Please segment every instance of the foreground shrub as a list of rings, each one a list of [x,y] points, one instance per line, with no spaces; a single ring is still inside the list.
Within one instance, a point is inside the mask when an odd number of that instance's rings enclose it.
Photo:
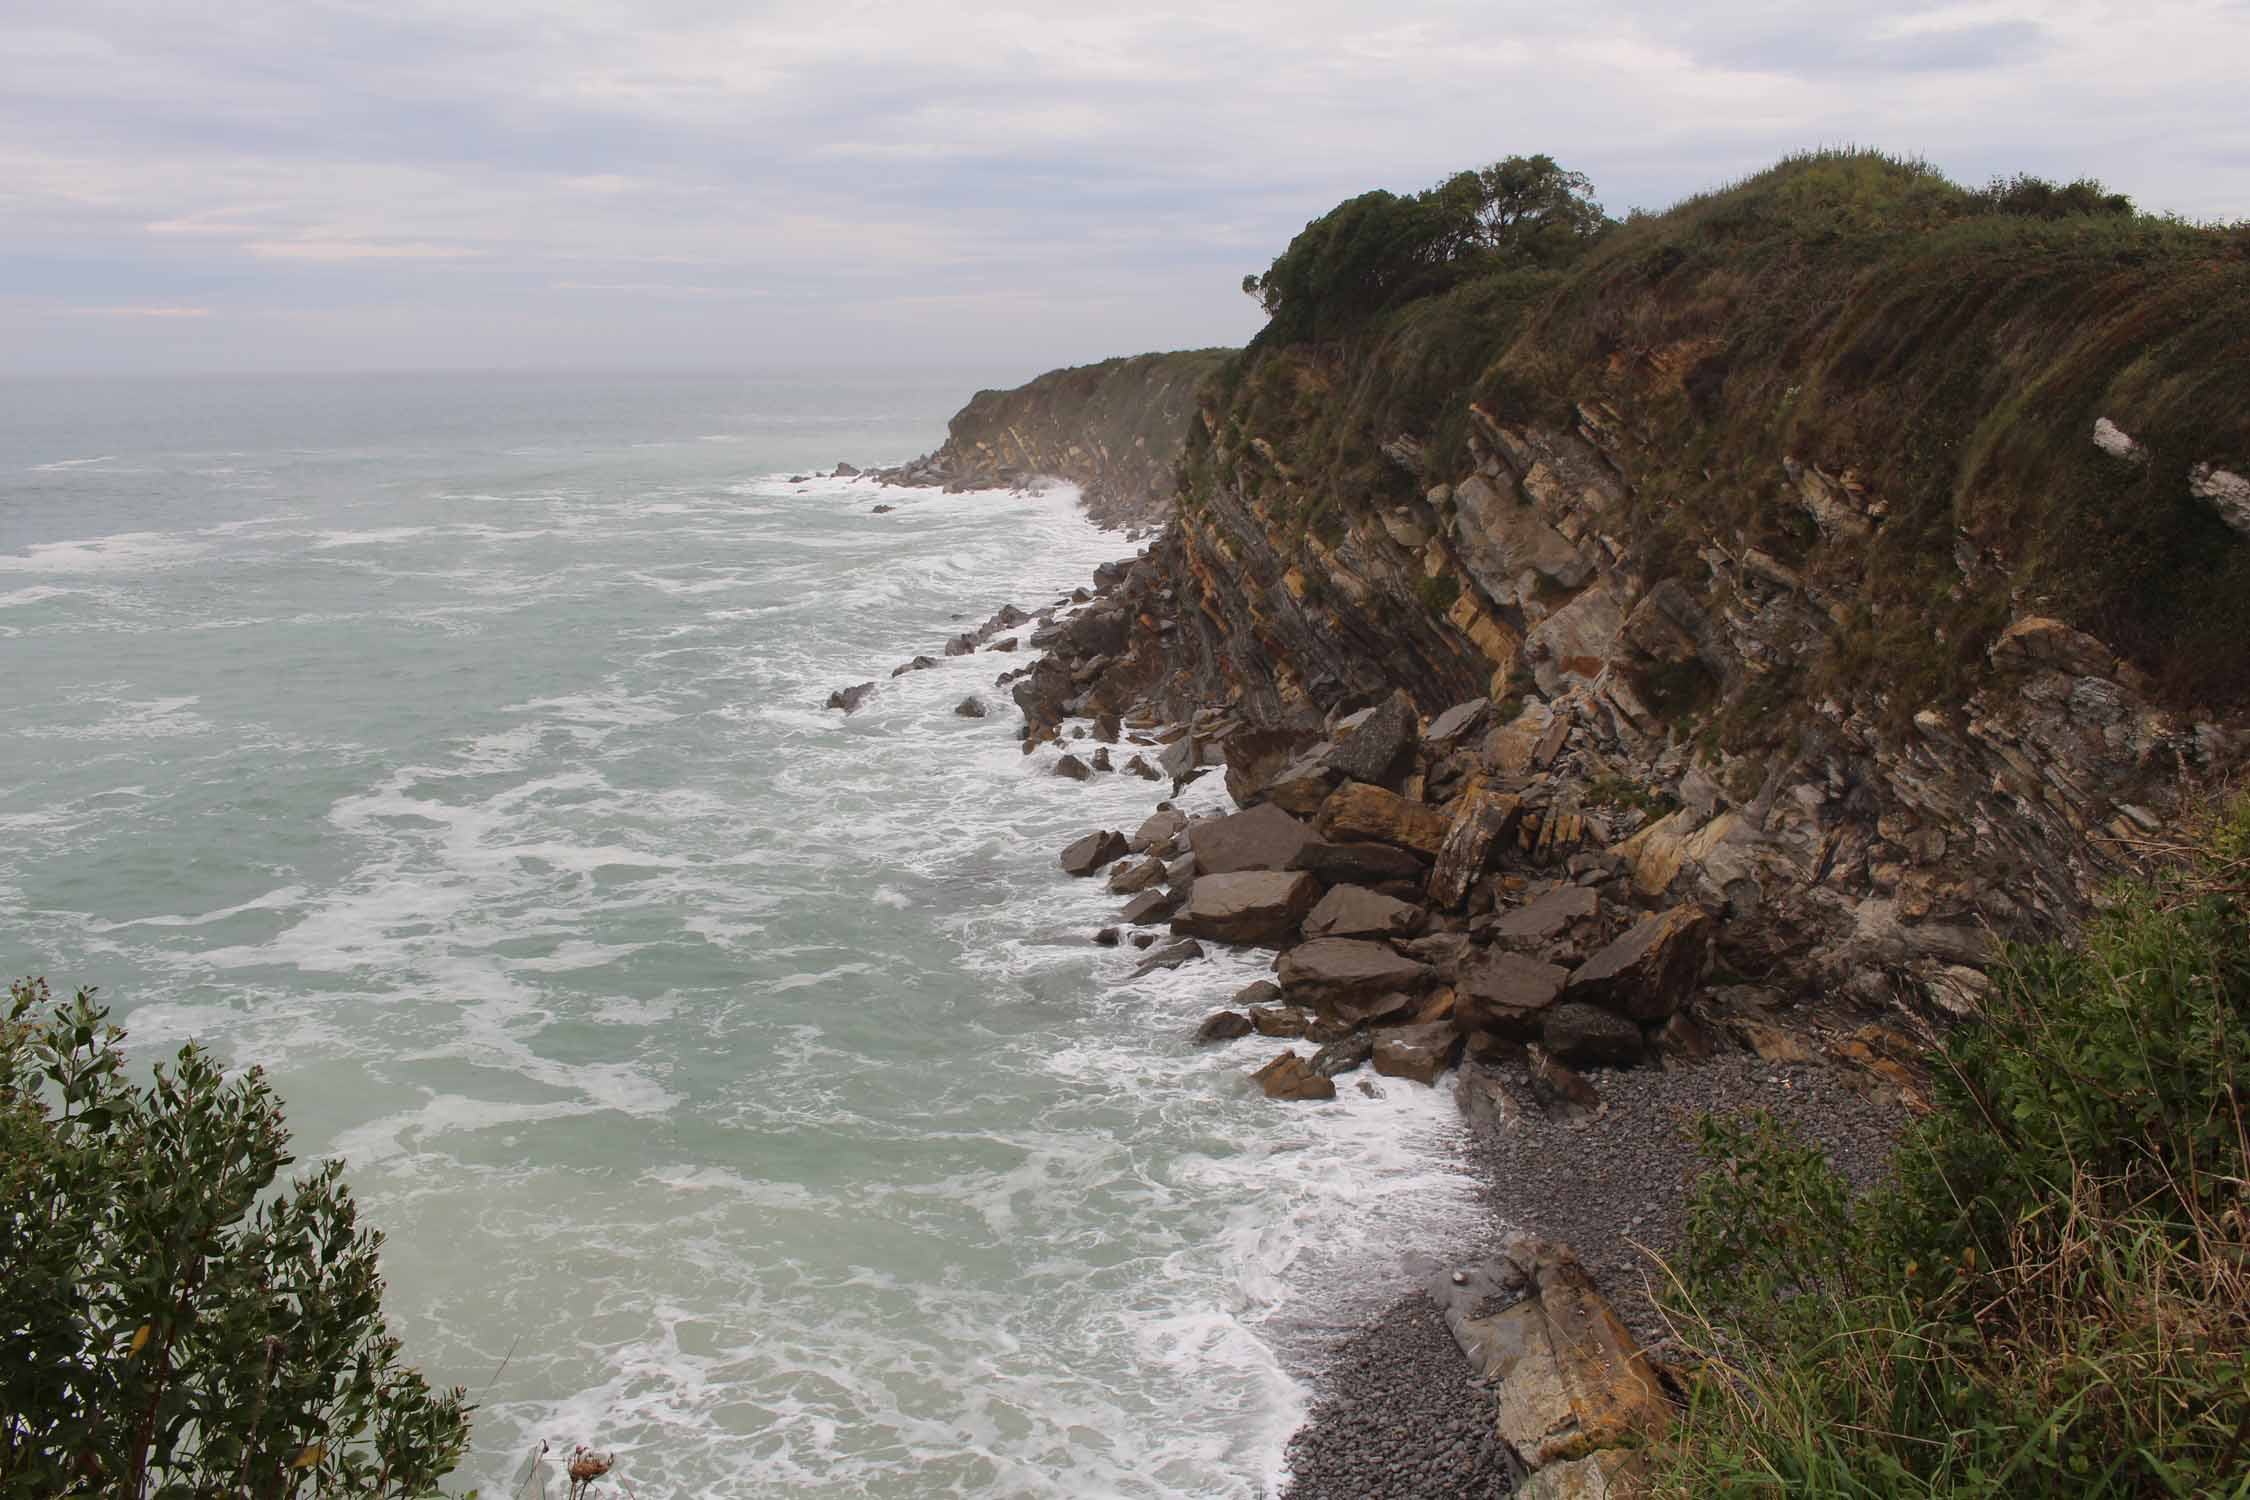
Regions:
[[[50,1496],[416,1496],[430,1494],[466,1448],[468,1413],[463,1391],[433,1392],[419,1374],[396,1363],[400,1345],[381,1318],[376,1233],[363,1229],[335,1161],[272,1192],[279,1170],[291,1162],[279,1103],[257,1069],[230,1081],[207,1055],[190,1046],[142,1088],[125,1078],[119,1031],[87,990],[56,1006],[43,980],[13,983],[0,1035],[0,1494]]]
[[[2197,859],[2121,895],[2078,946],[2011,951],[1996,974],[1987,1020],[1948,1041],[1936,1110],[1901,1141],[1893,1185],[1858,1200],[1819,1154],[1764,1118],[1704,1125],[1709,1170],[1699,1184],[1669,1310],[1702,1359],[1687,1419],[1661,1454],[1669,1487],[1707,1496],[2250,1496],[2250,1136],[2242,1087],[2250,1077],[2250,913],[2245,907],[2250,801],[2210,829]]]

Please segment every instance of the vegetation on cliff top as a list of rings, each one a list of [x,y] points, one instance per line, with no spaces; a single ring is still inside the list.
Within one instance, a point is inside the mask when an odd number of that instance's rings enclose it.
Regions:
[[[1468,471],[1468,406],[1477,401],[1503,421],[1567,423],[1578,406],[1604,404],[1622,415],[1635,514],[1618,520],[1644,578],[1699,570],[1701,548],[1755,546],[1860,604],[1796,698],[1875,685],[1898,712],[1957,702],[1979,682],[1986,646],[2014,612],[2054,613],[2112,643],[2175,702],[2226,709],[2250,698],[2250,548],[2189,491],[2195,465],[2250,468],[2250,229],[2147,217],[2098,185],[2015,177],[1975,191],[1922,164],[1857,150],[1797,156],[1743,182],[1609,229],[1540,240],[1570,253],[1432,259],[1443,239],[1411,229],[1433,197],[1363,196],[1313,224],[1252,288],[1271,299],[1274,324],[1208,388],[1212,435],[1192,433],[1182,483],[1190,510],[1218,478],[1218,456],[1262,438],[1291,472],[1287,512],[1336,524]],[[1827,546],[1782,481],[1785,458],[1849,477],[1877,504],[1866,542]],[[2111,458],[2090,441],[2105,416],[2139,441],[2137,457]],[[1384,461],[1381,446],[1404,433],[1423,442],[1419,476]],[[1389,270],[1366,263],[1389,250],[1405,258]]]
[[[377,1234],[361,1227],[336,1161],[273,1191],[278,1172],[291,1161],[278,1102],[256,1068],[229,1081],[209,1056],[190,1046],[143,1087],[126,1079],[119,1032],[86,990],[57,1006],[42,980],[13,983],[0,1030],[0,1306],[0,1491],[10,1495],[199,1496],[425,1496],[465,1451],[469,1411],[463,1390],[435,1391],[405,1365],[382,1317]]]
[[[2014,949],[1997,968],[1985,1019],[1950,1036],[1938,1075],[1939,1105],[1896,1149],[1896,1184],[1858,1200],[1820,1155],[1765,1120],[1704,1125],[1708,1170],[1698,1185],[1670,1309],[1703,1360],[1685,1422],[1658,1450],[1668,1492],[1696,1496],[2250,1496],[2250,921],[2250,797],[2213,819],[2187,858],[2120,893],[2078,946]]]

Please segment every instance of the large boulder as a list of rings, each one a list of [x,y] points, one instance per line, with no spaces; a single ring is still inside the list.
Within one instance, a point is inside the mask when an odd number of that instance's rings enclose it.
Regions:
[[[1249,1017],[1237,1011],[1221,1010],[1206,1017],[1197,1029],[1194,1039],[1198,1045],[1206,1045],[1239,1038],[1253,1033],[1253,1024]]]
[[[1396,790],[1413,768],[1420,735],[1419,717],[1411,699],[1402,691],[1394,691],[1390,698],[1341,720],[1335,728],[1334,747],[1326,757],[1327,766],[1340,777]]]
[[[1569,975],[1563,968],[1512,953],[1487,950],[1466,966],[1456,985],[1457,1015],[1465,1028],[1519,1040],[1537,1036],[1545,1015],[1561,996]]]
[[[1520,949],[1538,948],[1554,940],[1577,923],[1597,916],[1600,904],[1594,890],[1574,884],[1556,887],[1538,896],[1523,906],[1503,913],[1494,920],[1489,930],[1495,944]]]
[[[1276,807],[1263,804],[1243,812],[1193,823],[1186,832],[1201,876],[1256,870],[1288,871],[1297,853],[1313,840],[1313,833],[1303,822]]]
[[[1434,719],[1423,737],[1424,744],[1438,751],[1449,750],[1473,737],[1489,717],[1492,706],[1491,699],[1480,697],[1453,706]]]
[[[1397,997],[1408,998],[1427,988],[1433,976],[1429,967],[1399,955],[1389,944],[1355,939],[1327,938],[1303,943],[1283,954],[1276,976],[1289,1000],[1312,1007],[1324,1015],[1361,1019],[1395,1010]]]
[[[1372,886],[1402,881],[1419,883],[1427,867],[1421,857],[1409,850],[1378,843],[1329,843],[1316,840],[1305,845],[1293,860],[1293,867],[1311,872],[1327,884],[1352,884]]]
[[[1186,829],[1189,822],[1187,815],[1175,808],[1165,807],[1150,815],[1131,836],[1130,843],[1135,852],[1149,849],[1166,842]]]
[[[1547,1051],[1561,1061],[1574,1066],[1630,1066],[1641,1058],[1645,1045],[1639,1027],[1625,1017],[1593,1005],[1569,1001],[1548,1009],[1541,1023],[1540,1038]]]
[[[1372,1051],[1372,1064],[1378,1073],[1432,1085],[1457,1056],[1461,1045],[1461,1035],[1449,1021],[1387,1028],[1376,1034]]]
[[[1271,777],[1260,791],[1265,801],[1301,816],[1313,816],[1343,778],[1329,764],[1328,755],[1335,747],[1324,742],[1296,758]]]
[[[1674,907],[1646,919],[1597,952],[1572,974],[1568,987],[1570,999],[1602,1006],[1640,1021],[1662,1020],[1677,1011],[1693,994],[1706,969],[1716,924],[1710,912],[1693,904]]]
[[[1480,787],[1458,798],[1455,813],[1439,849],[1428,887],[1432,903],[1440,909],[1454,909],[1464,904],[1473,885],[1487,871],[1495,852],[1516,830],[1522,818],[1522,801],[1517,796]]]
[[[1321,898],[1304,920],[1302,930],[1306,939],[1333,938],[1385,938],[1405,936],[1419,930],[1426,917],[1424,909],[1357,885],[1337,885]]]
[[[1345,782],[1322,804],[1317,825],[1322,837],[1331,842],[1375,842],[1412,850],[1434,858],[1442,847],[1450,823],[1444,814],[1383,788],[1360,782]]]
[[[1238,806],[1247,808],[1263,800],[1266,786],[1295,759],[1307,736],[1301,731],[1292,728],[1242,724],[1222,740],[1226,789]]]
[[[1164,862],[1154,859],[1147,859],[1135,864],[1120,860],[1113,865],[1107,888],[1114,894],[1124,896],[1134,895],[1151,888],[1162,882],[1165,871]]]
[[[1269,1098],[1294,1101],[1334,1099],[1337,1090],[1332,1080],[1314,1071],[1305,1060],[1289,1049],[1252,1074],[1252,1078]]]
[[[1060,854],[1060,864],[1069,875],[1080,877],[1089,876],[1129,852],[1126,837],[1121,831],[1107,830],[1090,833],[1068,845]]]
[[[1173,919],[1172,930],[1182,935],[1248,945],[1279,947],[1293,941],[1298,927],[1320,898],[1320,884],[1310,876],[1301,872],[1261,870],[1202,875],[1196,880],[1185,906]]]
[[[1150,889],[1137,894],[1121,911],[1120,920],[1128,925],[1149,926],[1165,922],[1178,909],[1182,899],[1179,893],[1170,890]]]

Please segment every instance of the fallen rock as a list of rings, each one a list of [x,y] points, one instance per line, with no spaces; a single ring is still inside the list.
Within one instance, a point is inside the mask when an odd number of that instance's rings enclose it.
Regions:
[[[1060,860],[1063,869],[1072,876],[1082,877],[1090,875],[1128,852],[1128,843],[1122,831],[1107,830],[1090,833],[1068,845],[1061,853]]]
[[[1711,913],[1696,905],[1681,905],[1645,919],[1598,952],[1572,974],[1567,989],[1572,1000],[1601,1005],[1638,1020],[1660,1020],[1674,1013],[1691,997],[1702,978],[1710,954],[1715,922]]]
[[[1598,1006],[1568,1000],[1549,1009],[1541,1020],[1540,1037],[1548,1052],[1561,1061],[1578,1066],[1629,1066],[1640,1059],[1644,1045],[1640,1029],[1631,1020]]]
[[[1322,837],[1332,842],[1367,841],[1411,849],[1434,858],[1442,847],[1450,824],[1444,814],[1381,787],[1359,782],[1346,782],[1322,804],[1317,825]]]
[[[1245,724],[1231,731],[1222,742],[1227,791],[1239,807],[1248,808],[1261,800],[1268,785],[1282,769],[1291,764],[1306,736],[1296,729]]]
[[[1294,858],[1293,867],[1311,872],[1328,885],[1355,884],[1370,887],[1395,882],[1420,882],[1425,868],[1424,860],[1409,850],[1378,843],[1331,843],[1316,841],[1307,843]]]
[[[1354,939],[1326,938],[1301,944],[1283,954],[1276,977],[1290,1000],[1311,1006],[1323,1014],[1348,1019],[1361,1019],[1397,1008],[1392,1002],[1403,999],[1409,1005],[1412,997],[1429,987],[1433,975],[1428,967],[1402,956],[1386,944]]]
[[[1177,892],[1151,888],[1135,896],[1120,912],[1120,920],[1130,926],[1150,926],[1166,922],[1178,908],[1182,898]]]
[[[1476,735],[1488,717],[1492,706],[1490,698],[1479,697],[1453,706],[1434,719],[1423,737],[1423,743],[1435,751],[1449,750]]]
[[[1121,931],[1116,925],[1099,929],[1093,936],[1093,942],[1100,946],[1114,947],[1119,945],[1121,940]]]
[[[1457,1013],[1466,1028],[1522,1040],[1539,1034],[1547,1012],[1559,998],[1570,975],[1561,967],[1509,952],[1488,950],[1468,965],[1457,984]]]
[[[1201,875],[1225,874],[1251,870],[1288,871],[1296,854],[1312,841],[1312,832],[1303,822],[1268,803],[1242,812],[1192,823],[1186,832]]]
[[[1131,836],[1131,846],[1136,852],[1147,850],[1170,840],[1188,827],[1189,821],[1185,814],[1174,808],[1161,808],[1147,818]]]
[[[1363,887],[1349,884],[1332,887],[1303,920],[1302,932],[1306,939],[1330,938],[1383,938],[1408,936],[1419,929],[1428,915],[1422,908]],[[1308,875],[1299,877],[1311,881]]]
[[[1134,865],[1120,860],[1113,868],[1107,885],[1112,894],[1128,896],[1150,889],[1161,882],[1166,869],[1161,861],[1150,859]]]
[[[1434,1086],[1439,1075],[1454,1062],[1461,1044],[1460,1034],[1450,1022],[1439,1022],[1388,1028],[1376,1034],[1372,1051],[1373,1066],[1378,1073]]]
[[[965,633],[952,637],[946,641],[943,648],[944,656],[953,657],[971,654],[975,649],[977,641],[970,635]]]
[[[1175,969],[1189,962],[1203,958],[1206,952],[1200,944],[1191,939],[1185,939],[1154,950],[1136,967],[1130,978],[1138,979],[1161,969]]]
[[[855,711],[874,693],[877,685],[872,681],[834,691],[827,700],[826,707],[843,711],[847,715]]]
[[[1137,753],[1127,761],[1124,769],[1144,779],[1153,781],[1162,779],[1162,774]]]
[[[1246,1006],[1264,1004],[1279,1000],[1283,994],[1280,987],[1271,981],[1259,980],[1245,986],[1232,997],[1235,1005]]]
[[[1310,1063],[1312,1070],[1324,1077],[1333,1078],[1361,1067],[1374,1055],[1376,1040],[1368,1033],[1356,1031],[1323,1046],[1315,1054]]]
[[[1576,922],[1592,918],[1599,913],[1599,899],[1594,891],[1583,886],[1567,885],[1547,891],[1523,906],[1502,914],[1494,920],[1489,931],[1495,943],[1518,948],[1534,948],[1550,942]]]
[[[973,696],[963,699],[955,708],[954,712],[958,717],[981,719],[987,717],[989,712],[987,705],[979,698]]]
[[[1503,1250],[1515,1279],[1530,1283],[1532,1297],[1488,1318],[1448,1319],[1487,1380],[1497,1379],[1497,1432],[1529,1469],[1543,1470],[1660,1435],[1669,1422],[1669,1406],[1655,1372],[1568,1248],[1518,1235]]]
[[[890,675],[894,678],[904,675],[909,672],[929,670],[940,664],[934,659],[924,656],[918,656],[894,669]]]
[[[1082,782],[1089,780],[1094,773],[1088,765],[1074,754],[1065,752],[1055,763],[1050,774]]]
[[[1324,743],[1295,759],[1273,776],[1259,791],[1265,801],[1299,816],[1312,816],[1343,779],[1328,763],[1327,756],[1334,746]]]
[[[1396,691],[1381,703],[1347,717],[1336,725],[1334,745],[1325,758],[1328,768],[1343,779],[1397,790],[1413,767],[1420,736],[1419,716],[1411,699],[1402,691]]]
[[[1198,1045],[1207,1045],[1239,1038],[1252,1033],[1253,1025],[1249,1016],[1231,1010],[1221,1010],[1210,1015],[1199,1025],[1194,1039]]]
[[[1527,1051],[1528,1077],[1534,1099],[1549,1118],[1560,1120],[1586,1119],[1598,1113],[1601,1101],[1598,1092],[1589,1081],[1542,1049],[1534,1047]]]
[[[1320,884],[1306,873],[1281,870],[1248,870],[1198,876],[1184,908],[1173,918],[1173,931],[1179,934],[1253,946],[1282,946],[1293,940],[1298,927],[1320,899]]]
[[[1254,1029],[1260,1035],[1285,1039],[1305,1037],[1314,1017],[1301,1007],[1286,1005],[1253,1005],[1248,1013]]]
[[[1459,798],[1457,809],[1443,838],[1429,882],[1430,898],[1439,909],[1455,909],[1465,903],[1471,887],[1486,871],[1496,850],[1518,829],[1523,809],[1519,796],[1481,788]]]
[[[1251,1075],[1268,1098],[1289,1101],[1319,1101],[1334,1099],[1336,1091],[1333,1081],[1313,1071],[1307,1062],[1289,1049]]]

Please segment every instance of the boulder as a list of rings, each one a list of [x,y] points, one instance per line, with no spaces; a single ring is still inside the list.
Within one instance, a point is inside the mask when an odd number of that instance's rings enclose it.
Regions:
[[[1185,939],[1150,951],[1129,977],[1138,979],[1161,969],[1175,969],[1189,962],[1203,958],[1206,952],[1200,944],[1191,939]]]
[[[1328,884],[1353,884],[1373,886],[1396,882],[1420,883],[1425,869],[1424,860],[1409,850],[1378,843],[1329,843],[1316,840],[1305,845],[1294,858],[1293,867],[1308,871]]]
[[[1659,1436],[1669,1424],[1671,1409],[1655,1371],[1572,1253],[1565,1247],[1518,1235],[1503,1251],[1533,1290],[1533,1299],[1501,1314],[1529,1320],[1534,1335],[1520,1340],[1497,1386],[1497,1433],[1529,1468],[1541,1469]]]
[[[1120,920],[1130,926],[1151,926],[1167,921],[1178,908],[1181,901],[1179,894],[1168,890],[1150,889],[1135,896],[1120,912]]]
[[[1549,1118],[1563,1121],[1589,1118],[1599,1112],[1601,1104],[1599,1093],[1587,1079],[1540,1048],[1528,1048],[1528,1078],[1534,1100]]]
[[[1250,1018],[1242,1013],[1230,1010],[1221,1010],[1210,1015],[1199,1025],[1194,1038],[1197,1044],[1204,1045],[1236,1039],[1252,1033],[1253,1026]]]
[[[981,719],[988,716],[989,710],[986,704],[979,698],[972,696],[964,699],[955,707],[954,712],[958,717]]]
[[[1441,1021],[1424,1024],[1390,1027],[1376,1033],[1372,1050],[1373,1066],[1378,1073],[1434,1086],[1438,1077],[1457,1057],[1461,1043],[1459,1031],[1449,1022]]]
[[[1523,815],[1521,798],[1481,787],[1457,799],[1456,810],[1439,849],[1429,883],[1430,900],[1441,909],[1458,909],[1466,900],[1471,887],[1486,871],[1496,850],[1515,833]]]
[[[1569,1000],[1547,1009],[1541,1022],[1540,1038],[1547,1051],[1560,1061],[1576,1066],[1629,1066],[1639,1060],[1645,1047],[1639,1027],[1624,1017],[1594,1005]]]
[[[1185,814],[1174,808],[1165,807],[1150,815],[1130,837],[1131,846],[1136,852],[1147,850],[1170,840],[1188,827],[1189,820]]]
[[[1127,761],[1124,770],[1151,781],[1160,780],[1163,774],[1141,756],[1136,754]]]
[[[1251,870],[1287,871],[1296,855],[1314,836],[1304,823],[1268,803],[1232,815],[1195,822],[1187,831],[1199,875],[1225,874]]]
[[[1476,735],[1490,714],[1492,704],[1489,698],[1480,697],[1453,706],[1434,719],[1423,737],[1423,744],[1437,751],[1448,750]]]
[[[1082,782],[1090,779],[1094,773],[1088,765],[1073,754],[1065,753],[1056,761],[1051,770],[1051,774],[1073,780]]]
[[[1161,861],[1151,859],[1135,864],[1120,861],[1115,864],[1107,886],[1113,895],[1132,895],[1149,889],[1162,882],[1165,867]]]
[[[1307,939],[1330,938],[1388,938],[1409,935],[1420,928],[1427,915],[1422,908],[1356,885],[1337,885],[1321,897],[1303,921],[1302,933]]]
[[[1467,965],[1456,986],[1458,1015],[1464,1027],[1518,1040],[1537,1035],[1546,1015],[1561,995],[1569,976],[1563,968],[1509,952],[1487,950]]]
[[[1295,759],[1272,776],[1260,790],[1264,800],[1299,816],[1312,816],[1343,779],[1328,763],[1327,757],[1333,746],[1324,742]]]
[[[890,675],[894,678],[904,675],[909,672],[928,670],[940,665],[935,659],[925,656],[918,656],[894,669]]]
[[[1255,1030],[1259,1035],[1287,1039],[1299,1038],[1306,1034],[1313,1019],[1309,1012],[1299,1007],[1287,1005],[1252,1005],[1248,1014]]]
[[[827,700],[826,707],[840,710],[848,715],[861,706],[875,691],[877,684],[872,681],[834,691]]]
[[[1435,858],[1442,846],[1450,823],[1442,813],[1383,788],[1360,782],[1345,782],[1321,806],[1317,826],[1322,837],[1332,842],[1370,841],[1413,850]]]
[[[1366,1032],[1353,1032],[1320,1048],[1311,1061],[1312,1070],[1324,1077],[1332,1078],[1361,1067],[1374,1055],[1375,1039]]]
[[[1427,966],[1401,956],[1387,944],[1355,939],[1329,938],[1303,943],[1284,954],[1276,974],[1284,993],[1294,1002],[1309,1005],[1326,1015],[1358,1019],[1396,1009],[1392,1002],[1402,997],[1411,1005],[1411,996],[1427,989],[1433,976]]]
[[[1259,980],[1245,986],[1232,997],[1235,1005],[1248,1006],[1271,1003],[1283,997],[1279,985],[1267,980]]]
[[[1461,973],[1461,965],[1471,949],[1471,939],[1466,933],[1438,932],[1414,939],[1397,941],[1394,946],[1408,957],[1432,966],[1440,980],[1448,984],[1456,983]]]
[[[1090,875],[1129,852],[1127,841],[1122,831],[1108,830],[1090,833],[1068,845],[1060,854],[1060,864],[1068,874],[1081,877]]]
[[[1307,737],[1302,731],[1284,727],[1241,725],[1222,740],[1227,791],[1239,807],[1247,808],[1260,801],[1269,782],[1296,758],[1297,751]]]
[[[1121,720],[1115,712],[1104,712],[1096,715],[1094,722],[1093,737],[1101,743],[1113,745],[1118,743],[1122,732]]]
[[[1336,726],[1333,749],[1325,756],[1328,768],[1343,779],[1397,789],[1412,770],[1420,738],[1420,719],[1411,699],[1402,691],[1394,691],[1390,697],[1341,721]]]
[[[1552,941],[1577,922],[1593,918],[1598,914],[1599,902],[1594,890],[1581,886],[1567,885],[1547,891],[1523,906],[1499,915],[1488,930],[1496,943],[1520,949],[1534,948]]]
[[[1090,760],[1090,766],[1094,771],[1106,773],[1114,770],[1110,751],[1105,745],[1095,750]]]
[[[1195,859],[1191,852],[1166,861],[1165,872],[1165,883],[1181,891],[1191,885],[1195,876]]]
[[[945,643],[943,649],[944,655],[949,658],[973,653],[977,643],[971,635],[965,633],[949,638]]]
[[[1173,918],[1172,931],[1184,935],[1240,944],[1279,947],[1292,941],[1301,922],[1321,898],[1319,882],[1307,874],[1282,870],[1248,870],[1198,876],[1183,909]]]
[[[1702,978],[1710,953],[1716,923],[1709,912],[1693,904],[1675,907],[1645,919],[1597,952],[1573,973],[1567,986],[1571,1000],[1600,1005],[1640,1021],[1660,1020],[1676,1012],[1692,995]]]
[[[1307,1062],[1289,1049],[1251,1075],[1268,1098],[1289,1101],[1317,1101],[1334,1099],[1336,1091],[1333,1081],[1313,1071]]]

